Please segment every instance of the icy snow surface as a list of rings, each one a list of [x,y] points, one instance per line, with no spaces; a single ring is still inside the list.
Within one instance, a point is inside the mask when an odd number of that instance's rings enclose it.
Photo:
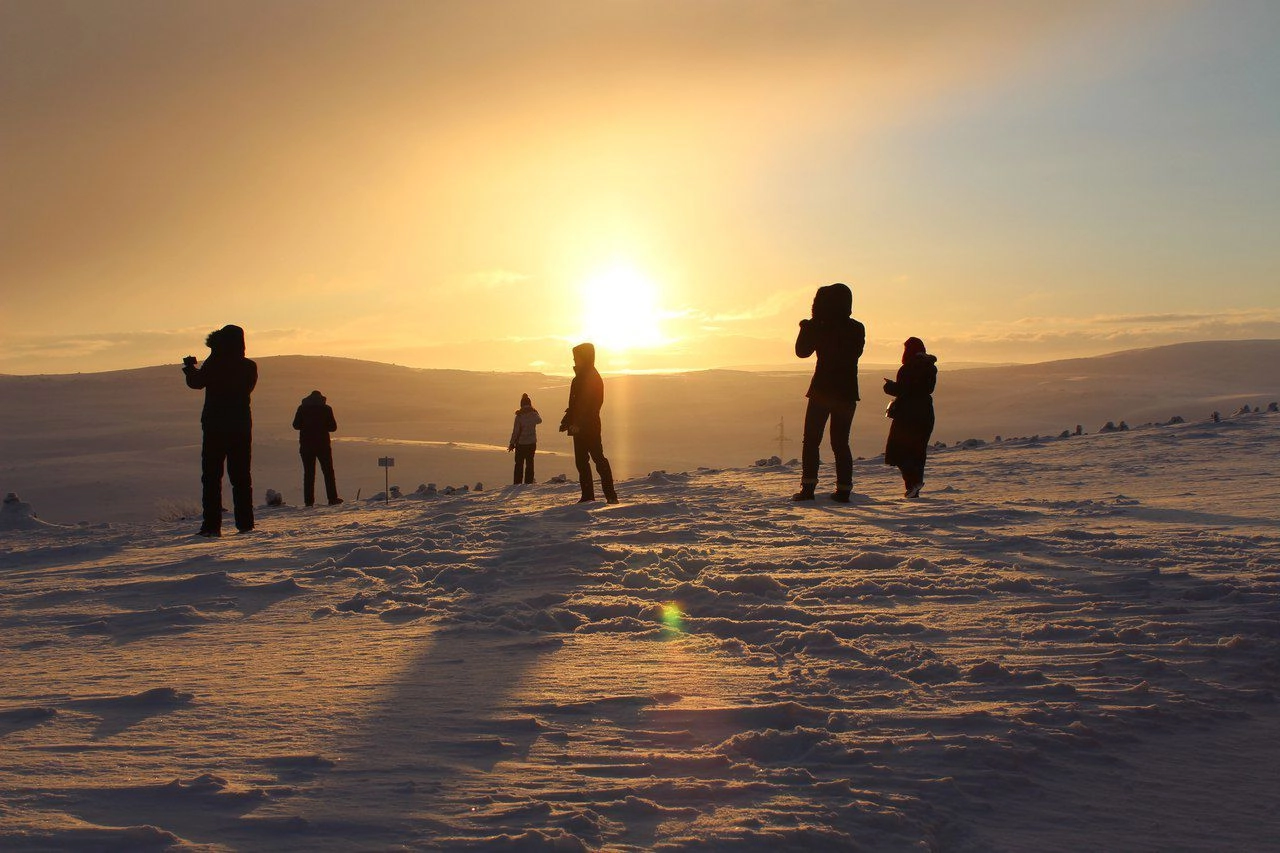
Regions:
[[[1280,630],[1279,415],[1259,415],[1102,435],[940,452],[931,460],[924,500],[902,502],[896,473],[870,462],[857,465],[855,503],[790,504],[799,473],[784,466],[652,475],[620,483],[622,505],[575,505],[576,485],[538,485],[395,503],[262,511],[258,533],[199,541],[188,524],[19,529],[0,534],[0,848],[23,850],[324,850],[328,849],[557,850],[1141,850],[1274,849],[1280,834],[1276,692]]]

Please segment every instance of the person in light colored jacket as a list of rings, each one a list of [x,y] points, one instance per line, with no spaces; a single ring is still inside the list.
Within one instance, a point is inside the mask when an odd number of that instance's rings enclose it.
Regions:
[[[532,405],[528,394],[523,394],[520,403],[520,407],[515,413],[513,430],[507,451],[515,453],[514,484],[534,484],[534,457],[536,452],[537,438],[536,428],[542,421],[540,414]]]

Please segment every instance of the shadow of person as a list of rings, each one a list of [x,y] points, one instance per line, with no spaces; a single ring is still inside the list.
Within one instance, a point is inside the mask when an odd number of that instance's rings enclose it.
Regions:
[[[353,618],[377,619],[369,641],[395,644],[387,653],[416,645],[406,661],[377,684],[378,697],[322,750],[325,762],[306,769],[315,781],[314,794],[262,810],[253,818],[265,821],[294,821],[308,833],[337,821],[365,822],[363,830],[388,843],[451,833],[466,825],[510,817],[512,776],[542,740],[566,738],[563,728],[549,723],[529,707],[528,698],[548,658],[565,645],[564,637],[584,620],[561,605],[606,570],[609,551],[582,538],[592,524],[590,508],[574,504],[516,513],[501,501],[466,507],[431,506],[428,520],[441,540],[451,535],[449,550],[423,550],[409,569],[418,581],[400,586],[380,618],[373,604],[365,604]],[[358,592],[363,603],[377,597]]]

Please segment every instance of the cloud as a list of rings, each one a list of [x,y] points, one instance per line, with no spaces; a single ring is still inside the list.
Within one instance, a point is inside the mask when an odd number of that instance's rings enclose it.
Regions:
[[[499,289],[521,284],[529,280],[530,276],[526,274],[504,269],[491,269],[470,274],[466,279],[466,283],[469,287],[487,290]]]

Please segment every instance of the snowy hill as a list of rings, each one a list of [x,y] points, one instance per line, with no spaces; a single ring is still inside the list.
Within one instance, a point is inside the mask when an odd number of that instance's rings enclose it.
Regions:
[[[254,474],[259,496],[272,487],[299,504],[301,475],[292,417],[300,399],[314,388],[327,394],[340,422],[335,454],[340,490],[348,497],[384,488],[378,456],[395,456],[394,481],[410,492],[421,483],[500,485],[510,480],[511,457],[504,451],[520,393],[529,392],[545,418],[540,441],[539,479],[573,471],[570,443],[554,430],[568,395],[566,377],[414,369],[348,359],[290,356],[258,358],[261,378],[253,400],[255,419]],[[0,493],[15,491],[52,521],[143,521],[198,502],[201,394],[186,389],[176,365],[106,373],[24,377],[0,376],[0,403],[6,423],[0,434]],[[944,357],[937,396],[938,424],[935,438],[951,444],[964,439],[1057,434],[1078,424],[1091,433],[1107,421],[1164,422],[1176,415],[1192,420],[1280,399],[1280,376],[1264,366],[1280,362],[1280,340],[1195,343],[1045,364],[949,370]],[[809,374],[708,371],[683,374],[617,376],[608,378],[604,444],[617,472],[629,477],[657,469],[679,471],[704,466],[735,466],[778,453],[777,428],[782,417],[791,441],[783,445],[783,459],[797,457]],[[880,380],[889,370],[874,368],[861,375],[863,401],[854,423],[854,454],[872,458],[882,451],[887,428]]]
[[[574,485],[510,486],[462,496],[261,512],[261,532],[211,541],[193,539],[189,522],[0,531],[0,847],[16,850],[888,850],[1002,851],[1269,849],[1280,836],[1277,690],[1280,604],[1280,415],[1261,414],[1077,438],[950,449],[932,457],[925,500],[900,501],[896,476],[870,461],[857,464],[853,505],[790,503],[798,472],[786,466],[652,474],[620,483],[622,505],[576,505]]]

